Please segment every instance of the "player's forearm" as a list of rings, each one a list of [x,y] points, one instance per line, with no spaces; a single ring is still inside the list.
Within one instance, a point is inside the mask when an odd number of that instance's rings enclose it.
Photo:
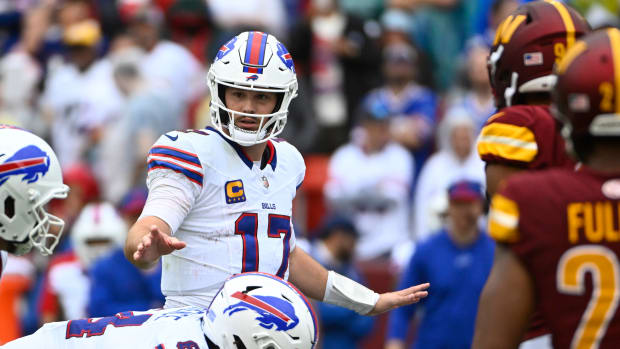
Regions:
[[[162,220],[153,216],[147,216],[141,218],[133,225],[128,233],[124,250],[126,258],[133,264],[139,268],[143,269],[147,269],[153,266],[154,263],[159,259],[160,255],[157,253],[155,248],[150,248],[138,261],[134,257],[135,253],[138,249],[138,246],[142,243],[145,236],[150,233],[150,228],[153,226],[157,226],[162,233],[169,235],[172,233],[170,227]]]
[[[322,301],[325,293],[325,286],[327,282],[328,272],[326,269],[299,247],[297,247],[291,252],[289,268],[289,280],[307,296],[316,300]]]
[[[380,296],[375,292],[356,282],[333,271],[328,271],[309,255],[299,248],[296,248],[291,254],[289,280],[305,294],[314,299],[353,310],[360,314],[367,315],[373,310]]]
[[[142,222],[138,221],[131,228],[128,233],[124,249],[125,256],[127,259],[129,261],[137,267],[142,269],[146,268],[152,264],[152,262],[138,261],[134,260],[134,255],[137,250],[138,246],[145,235],[149,233],[149,227]]]

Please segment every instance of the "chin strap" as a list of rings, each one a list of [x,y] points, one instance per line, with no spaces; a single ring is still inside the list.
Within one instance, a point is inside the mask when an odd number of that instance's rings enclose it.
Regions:
[[[510,87],[506,88],[504,92],[504,96],[507,108],[508,106],[509,108],[512,104],[512,99],[517,91],[517,89],[518,73],[514,72],[513,72],[511,76],[511,83]]]

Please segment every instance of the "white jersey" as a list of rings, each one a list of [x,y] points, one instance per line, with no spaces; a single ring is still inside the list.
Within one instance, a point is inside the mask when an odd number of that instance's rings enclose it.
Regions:
[[[0,251],[0,279],[6,266],[7,260],[7,252],[5,251]]]
[[[168,348],[191,349],[208,348],[202,326],[205,309],[197,307],[186,307],[173,309],[154,309],[146,311],[123,312],[109,317],[65,321],[46,324],[33,334],[8,343],[0,347],[4,349],[31,348],[65,349],[78,348],[82,349],[107,348],[138,348],[161,349]]]
[[[399,144],[393,142],[388,144],[379,152],[371,154],[366,153],[358,144],[350,143],[342,146],[335,151],[330,160],[328,168],[329,181],[324,188],[324,194],[326,198],[336,205],[340,202],[345,203],[343,207],[351,211],[354,223],[360,234],[360,238],[356,246],[356,257],[360,259],[372,259],[389,252],[410,240],[408,216],[408,195],[413,175],[414,163],[411,154]],[[381,202],[388,202],[382,210],[373,206]]]
[[[166,297],[166,307],[189,305],[207,306],[227,278],[236,273],[254,271],[266,272],[288,279],[288,258],[295,245],[295,238],[291,221],[292,201],[305,175],[305,165],[301,154],[288,142],[268,141],[263,170],[258,162],[254,163],[245,155],[241,147],[225,138],[215,129],[209,128],[201,131],[178,132],[174,131],[163,135],[150,150],[148,160],[149,171],[147,181],[150,195],[141,217],[154,216],[165,221],[172,229],[173,236],[187,243],[186,247],[162,258],[162,292]]]
[[[51,70],[46,81],[46,88],[41,98],[41,102],[45,108],[53,112],[53,120],[51,132],[52,140],[52,145],[62,166],[71,165],[81,160],[82,152],[88,151],[90,132],[119,116],[123,100],[114,81],[112,64],[106,59],[95,61],[85,72],[79,72],[73,65],[65,64]]]

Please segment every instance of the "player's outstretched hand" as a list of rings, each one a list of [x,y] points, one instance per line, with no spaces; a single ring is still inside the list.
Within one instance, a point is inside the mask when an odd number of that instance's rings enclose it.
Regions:
[[[428,295],[427,289],[430,287],[430,283],[425,283],[405,289],[399,291],[383,293],[380,297],[372,311],[366,315],[377,315],[391,310],[395,308],[416,303]]]
[[[150,232],[142,237],[141,241],[138,245],[137,250],[134,252],[133,257],[136,262],[151,263],[157,260],[160,256],[169,254],[175,250],[181,249],[185,247],[186,243],[164,233],[155,225],[150,226]]]

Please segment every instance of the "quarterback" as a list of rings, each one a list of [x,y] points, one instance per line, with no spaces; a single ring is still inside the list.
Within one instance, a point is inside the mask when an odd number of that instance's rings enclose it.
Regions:
[[[620,30],[608,29],[586,35],[570,49],[556,67],[557,81],[553,97],[558,116],[564,123],[564,135],[571,151],[583,165],[576,169],[558,168],[512,176],[492,200],[489,218],[489,232],[498,243],[494,265],[480,300],[473,348],[513,348],[519,343],[535,305],[551,332],[553,348],[620,348],[620,319],[618,312],[620,277],[620,122]]]
[[[162,256],[162,291],[166,297],[166,308],[190,305],[207,307],[223,283],[230,275],[242,272],[265,272],[287,279],[312,298],[343,306],[363,314],[377,314],[399,306],[416,302],[427,294],[428,283],[397,292],[378,294],[334,272],[329,272],[296,245],[292,222],[292,201],[305,176],[305,165],[302,156],[292,145],[276,137],[285,127],[290,102],[297,95],[297,83],[292,56],[274,36],[260,32],[244,32],[233,38],[221,47],[207,75],[207,81],[210,91],[212,128],[166,133],[151,148],[148,158],[148,178],[149,196],[141,216],[129,231],[125,248],[126,257],[139,267],[149,266]]]
[[[318,329],[315,315],[309,303],[292,285],[281,279],[268,274],[254,273],[246,273],[233,276],[226,281],[208,309],[190,306],[172,309],[154,309],[146,311],[127,311],[109,317],[73,320],[46,324],[34,334],[18,339],[0,347],[5,349],[22,348],[78,348],[93,349],[97,348],[202,349],[261,349],[265,348],[280,349],[312,349],[318,341]]]
[[[66,198],[69,188],[63,184],[61,169],[57,157],[49,145],[39,137],[27,131],[7,125],[0,125],[0,278],[6,265],[7,252],[19,255],[27,253],[34,247],[44,255],[48,255],[52,253],[60,238],[64,225],[63,220],[46,212],[45,205],[51,200],[57,198]]]

